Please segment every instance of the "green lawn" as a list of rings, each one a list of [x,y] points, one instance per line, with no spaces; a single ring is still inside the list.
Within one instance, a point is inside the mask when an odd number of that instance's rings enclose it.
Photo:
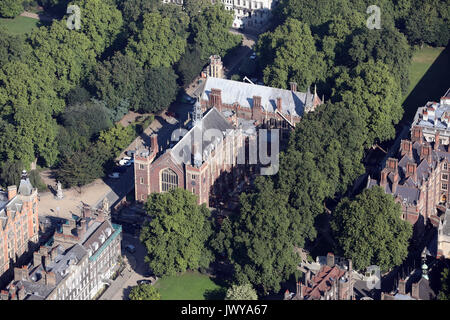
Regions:
[[[8,19],[0,18],[0,29],[5,29],[8,33],[16,35],[19,34],[24,34],[29,32],[33,29],[36,28],[39,22],[37,19],[30,18],[26,17],[19,16],[13,19]]]
[[[405,111],[405,120],[411,121],[418,107],[423,106],[427,101],[438,100],[445,92],[449,85],[448,74],[448,70],[450,70],[450,59],[449,48],[439,48],[425,47],[415,52],[413,56],[412,63],[410,67],[410,85],[408,93],[405,95],[403,103]]]
[[[213,282],[208,276],[200,274],[196,272],[187,272],[180,275],[164,277],[158,280],[154,286],[160,290],[162,300],[223,300],[225,295],[225,289]]]

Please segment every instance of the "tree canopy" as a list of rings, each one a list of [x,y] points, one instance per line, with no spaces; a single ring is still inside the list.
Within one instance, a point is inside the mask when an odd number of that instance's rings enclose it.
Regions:
[[[2,0],[0,3],[0,17],[8,18],[12,18],[18,15],[23,12],[24,8],[23,7],[23,1],[21,0]]]
[[[146,205],[147,214],[153,219],[143,226],[140,237],[141,242],[146,246],[148,253],[145,260],[156,275],[160,276],[165,275],[174,275],[178,272],[183,272],[188,269],[193,270],[200,268],[207,268],[212,260],[212,254],[207,244],[212,234],[212,224],[210,220],[210,213],[206,206],[197,204],[197,197],[189,191],[177,188],[165,193],[154,193],[150,195]]]
[[[401,208],[400,204],[396,203],[391,195],[387,194],[380,187],[376,186],[365,190],[353,200],[347,198],[341,201],[333,214],[331,225],[339,248],[345,257],[352,258],[356,270],[362,270],[371,265],[377,265],[384,271],[401,264],[403,260],[407,257],[408,251],[409,240],[412,235],[412,227],[410,223],[401,218]]]
[[[232,285],[232,287],[227,290],[225,300],[257,300],[258,298],[256,291],[254,290],[250,284],[239,285]]]
[[[160,300],[161,296],[158,290],[153,285],[149,284],[139,284],[141,285],[134,286],[131,290],[129,296],[130,300]]]

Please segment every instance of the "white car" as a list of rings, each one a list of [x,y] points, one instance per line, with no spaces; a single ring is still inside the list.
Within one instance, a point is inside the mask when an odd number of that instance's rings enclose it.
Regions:
[[[129,157],[125,157],[123,158],[119,161],[119,165],[122,166],[131,166],[134,162],[134,160]]]
[[[118,179],[120,178],[120,174],[118,172],[114,172],[110,174],[109,173],[108,177],[114,179]]]

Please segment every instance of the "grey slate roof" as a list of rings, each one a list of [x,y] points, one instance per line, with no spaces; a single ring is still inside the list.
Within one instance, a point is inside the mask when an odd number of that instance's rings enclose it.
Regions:
[[[300,92],[295,92],[288,90],[253,84],[237,81],[212,77],[208,77],[205,84],[201,99],[208,100],[212,89],[218,89],[222,90],[221,95],[222,102],[226,104],[231,104],[238,102],[240,106],[247,108],[253,108],[253,96],[261,96],[261,106],[267,111],[274,112],[276,108],[276,99],[280,97],[282,100],[283,110],[282,112],[288,115],[299,116],[303,116],[304,111],[306,106],[312,105],[314,96],[311,92],[304,93]]]
[[[192,157],[191,162],[193,165],[193,156],[194,150],[191,149],[193,145],[201,143],[201,152],[199,152],[204,162],[206,155],[213,150],[217,142],[208,141],[204,138],[204,134],[207,130],[212,129],[218,130],[223,134],[228,130],[233,129],[233,126],[226,119],[223,114],[214,107],[207,110],[201,121],[201,123],[193,126],[175,145],[170,151],[173,156],[183,158],[183,153]],[[202,141],[195,141],[198,137]]]
[[[443,223],[443,227],[442,231],[444,235],[449,236],[450,236],[450,209],[447,208],[444,216]]]

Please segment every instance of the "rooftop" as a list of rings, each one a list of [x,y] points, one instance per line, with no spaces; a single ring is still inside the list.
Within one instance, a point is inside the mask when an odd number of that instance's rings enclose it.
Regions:
[[[313,104],[314,96],[309,90],[305,93],[260,85],[237,81],[212,77],[208,77],[204,85],[204,89],[201,97],[204,100],[208,100],[212,89],[219,89],[222,91],[221,95],[222,103],[228,104],[232,104],[236,102],[242,107],[248,108],[252,108],[253,104],[253,96],[261,96],[261,106],[266,111],[275,112],[276,108],[276,98],[282,98],[283,113],[287,115],[299,116],[303,116],[305,107]]]

